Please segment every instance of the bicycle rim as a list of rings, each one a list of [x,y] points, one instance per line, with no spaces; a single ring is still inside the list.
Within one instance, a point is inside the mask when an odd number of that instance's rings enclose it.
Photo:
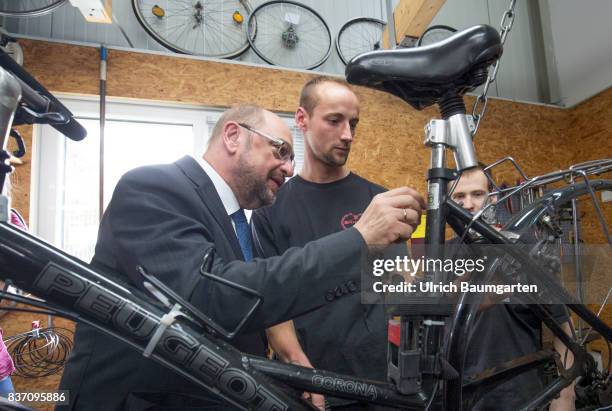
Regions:
[[[18,1],[12,0],[5,0],[0,2],[0,16],[17,17],[34,17],[43,15],[52,12],[67,2],[67,0],[22,0]]]
[[[244,53],[249,46],[244,27],[246,16],[251,13],[250,3],[246,0],[132,0],[132,6],[137,19],[146,32],[157,42],[168,49],[178,53],[204,56],[215,58],[232,58]]]
[[[351,59],[360,54],[382,48],[382,37],[386,24],[384,21],[378,19],[363,17],[360,17],[347,21],[340,29],[335,42],[337,52],[342,62],[346,65]]]
[[[328,59],[331,53],[332,39],[328,26],[322,17],[314,10],[306,6],[292,1],[277,0],[262,4],[255,9],[249,18],[247,37],[252,49],[263,60],[269,64],[301,69],[312,69],[318,67]]]

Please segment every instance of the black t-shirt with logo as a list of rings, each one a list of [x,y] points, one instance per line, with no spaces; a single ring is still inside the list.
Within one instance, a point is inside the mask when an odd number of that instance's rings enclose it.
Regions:
[[[353,226],[376,194],[386,191],[383,187],[370,182],[351,172],[347,177],[334,182],[322,184],[309,182],[297,175],[282,186],[273,205],[254,211],[252,221],[256,233],[255,248],[260,248],[265,256],[280,255],[291,247],[304,245],[309,242]],[[341,373],[382,381],[386,380],[386,364],[387,320],[382,305],[361,305],[360,292],[348,288],[329,295],[338,299],[320,309],[294,319],[295,327],[302,347],[314,367]]]

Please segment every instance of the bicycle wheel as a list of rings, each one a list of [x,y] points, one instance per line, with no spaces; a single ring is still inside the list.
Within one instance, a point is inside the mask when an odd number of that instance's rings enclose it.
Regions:
[[[592,281],[598,278],[596,290],[591,289],[589,293],[596,291],[598,295],[589,297],[591,308],[588,308],[570,300],[565,294],[574,295],[577,289],[571,277],[568,282],[563,281],[563,273],[562,264],[567,266],[573,264],[571,253],[567,253],[568,240],[572,239],[575,230],[571,223],[571,205],[574,200],[580,204],[581,211],[587,210],[585,216],[594,215],[599,217],[599,213],[593,203],[591,194],[596,197],[598,192],[612,190],[612,180],[592,180],[589,187],[584,182],[560,188],[554,188],[518,213],[504,226],[503,230],[516,236],[517,244],[521,244],[522,254],[510,253],[518,265],[514,267],[517,275],[521,275],[521,267],[539,267],[540,272],[539,279],[533,284],[539,284],[537,301],[544,303],[565,304],[583,318],[596,319],[596,315],[590,311],[593,306],[601,304],[600,308],[606,304],[612,284],[606,270],[605,261],[609,261],[610,252],[603,253],[596,249],[598,256],[604,255],[603,260],[596,260],[605,267],[588,272]],[[462,324],[450,334],[461,333],[463,338],[455,336],[453,342],[462,348],[451,353],[451,357],[455,358],[462,352],[471,332],[470,327],[479,304],[479,302],[464,310],[468,313],[455,323]],[[462,404],[464,409],[470,409],[484,391],[477,391],[473,381],[464,381]],[[612,340],[611,331],[593,321],[589,323],[603,338],[603,344],[608,346]],[[531,366],[515,373],[511,373],[509,368],[516,367],[507,362],[503,368],[510,367],[503,372],[508,374],[500,382],[514,378],[535,367]],[[450,382],[448,393],[455,395],[446,402],[455,403],[459,397],[457,393],[461,388],[457,382]],[[590,333],[577,335],[571,333],[570,340],[583,347]],[[586,217],[585,226],[589,226],[591,235],[594,227],[600,225],[593,222],[591,217]],[[599,203],[601,214],[610,216],[610,206]],[[607,381],[607,373],[594,375],[594,382]],[[608,225],[605,219],[601,219],[601,227],[605,238]],[[500,271],[508,272],[510,266],[500,265]],[[530,275],[524,278],[529,283],[536,278]],[[515,358],[507,358],[514,361],[528,360],[526,355],[519,360]],[[604,370],[610,368],[610,357]],[[494,371],[502,372],[501,364]],[[591,237],[590,242],[601,242]],[[481,283],[488,283],[490,279],[486,279]],[[565,358],[561,357],[561,363],[565,362]],[[599,245],[605,249],[608,245]],[[603,272],[603,277],[597,278]],[[529,304],[535,301],[527,300]]]
[[[382,37],[386,24],[383,20],[365,17],[358,17],[348,21],[343,25],[339,31],[335,41],[336,49],[341,60],[346,65],[354,57],[365,52],[376,50],[382,48]]]
[[[34,17],[43,15],[52,12],[67,2],[67,0],[4,0],[0,2],[0,16],[17,17]]]
[[[426,46],[443,40],[453,35],[457,30],[452,27],[444,25],[435,25],[428,28],[419,38],[417,42],[417,47]]]
[[[291,68],[308,69],[316,68],[325,62],[331,53],[332,38],[329,28],[321,16],[311,8],[292,1],[277,0],[264,3],[257,7],[249,17],[247,28],[247,38],[254,52],[267,63]]]
[[[248,0],[132,0],[133,9],[138,21],[149,35],[153,37],[157,42],[172,51],[179,53],[218,58],[231,58],[242,54],[249,46],[243,26],[247,15],[252,11]]]

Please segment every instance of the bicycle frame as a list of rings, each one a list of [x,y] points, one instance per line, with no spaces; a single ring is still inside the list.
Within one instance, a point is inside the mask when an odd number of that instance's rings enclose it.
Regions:
[[[479,304],[468,295],[462,295],[454,311],[436,304],[437,296],[429,296],[432,304],[403,307],[402,321],[407,325],[453,317],[448,344],[444,344],[442,330],[434,327],[423,345],[410,359],[417,364],[407,380],[422,380],[423,384],[409,387],[410,394],[398,392],[398,384],[372,381],[320,370],[316,370],[242,354],[223,338],[214,321],[197,312],[161,284],[150,284],[154,289],[153,298],[142,291],[113,277],[112,273],[103,273],[37,238],[6,223],[5,215],[0,226],[0,278],[43,298],[44,302],[5,294],[1,296],[49,310],[54,314],[87,324],[124,342],[147,356],[242,409],[275,410],[304,410],[313,408],[293,393],[287,393],[287,387],[338,397],[413,410],[427,409],[434,401],[438,409],[461,410],[466,400],[462,395],[463,390],[475,398],[480,392],[558,356],[550,351],[542,351],[503,364],[491,372],[465,378],[461,375],[445,379],[442,372],[426,372],[420,368],[424,357],[443,359],[456,370],[462,369],[471,324]],[[429,174],[429,203],[426,233],[427,255],[433,258],[443,256],[444,228],[447,222],[461,235],[470,228],[479,233],[492,244],[514,244],[507,236],[491,228],[447,197],[448,182],[458,177],[455,172],[446,168],[445,148],[453,148],[460,168],[469,168],[477,164],[471,136],[469,118],[462,114],[456,114],[445,120],[434,120],[428,129],[427,143],[432,146],[432,159]],[[583,348],[568,337],[539,301],[526,297],[532,310],[574,354],[574,365],[527,406],[534,408],[550,400],[577,377],[593,369],[593,361]],[[2,154],[6,149],[8,131],[24,84],[5,76],[6,72],[0,68],[0,96],[10,96],[0,110]],[[608,340],[612,342],[612,330],[580,303],[567,306]],[[517,252],[513,256],[535,272],[543,271],[537,262]],[[58,101],[53,102],[74,130],[77,123]],[[545,286],[573,301],[561,287],[553,283]],[[513,220],[506,229],[520,233],[520,220]],[[535,205],[524,216],[537,219],[539,210]],[[436,280],[442,280],[442,273],[434,272],[430,275]],[[30,90],[24,93],[26,104],[30,94]],[[441,381],[443,395],[437,395]],[[31,116],[39,122],[43,115]],[[555,196],[562,198],[566,193],[560,192]]]

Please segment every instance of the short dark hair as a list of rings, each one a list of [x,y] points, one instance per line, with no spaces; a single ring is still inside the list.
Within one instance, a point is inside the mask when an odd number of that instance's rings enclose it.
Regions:
[[[473,170],[479,169],[480,170],[484,173],[487,179],[487,187],[489,192],[491,192],[494,190],[495,186],[493,182],[495,181],[493,175],[492,171],[490,169],[486,169],[487,165],[486,165],[482,162],[479,161],[478,164]]]
[[[307,82],[306,82],[301,91],[300,95],[299,106],[304,108],[309,115],[311,115],[314,109],[319,104],[319,97],[316,91],[317,86],[324,83],[334,83],[343,86],[352,91],[353,91],[348,82],[341,78],[321,75],[314,77]]]

